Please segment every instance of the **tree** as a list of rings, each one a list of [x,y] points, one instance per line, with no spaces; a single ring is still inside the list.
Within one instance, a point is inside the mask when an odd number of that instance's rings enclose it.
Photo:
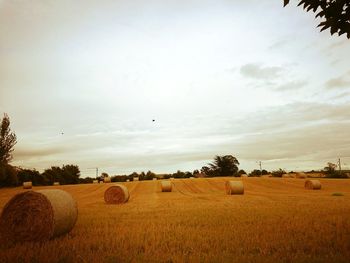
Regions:
[[[10,125],[10,120],[7,114],[5,113],[1,123],[0,132],[0,162],[4,164],[8,164],[12,159],[12,153],[14,149],[14,146],[17,142],[17,138],[15,134],[16,133],[11,132]]]
[[[0,187],[5,186],[16,186],[18,185],[17,170],[12,166],[6,163],[4,163],[0,162]]]
[[[326,29],[330,28],[331,35],[337,32],[339,36],[346,33],[348,38],[350,39],[350,4],[349,0],[299,0],[298,6],[303,5],[303,7],[307,12],[312,10],[315,14],[317,10],[318,12],[315,17],[319,17],[325,19],[317,26],[321,28],[321,32]],[[289,4],[290,0],[284,0],[284,7]]]
[[[237,159],[234,156],[230,155],[227,155],[223,156],[215,156],[214,159],[213,163],[208,164],[213,172],[214,170],[214,176],[239,176],[237,172],[238,172],[238,167],[239,163]]]
[[[239,176],[240,175],[245,174],[248,174],[242,169],[238,171]]]
[[[341,172],[336,170],[337,166],[336,164],[329,162],[328,162],[326,167],[324,167],[324,173],[325,173],[327,177],[336,178],[340,178],[345,177]]]
[[[279,169],[271,172],[271,175],[274,177],[282,177],[283,174],[286,174],[286,171],[280,168]]]

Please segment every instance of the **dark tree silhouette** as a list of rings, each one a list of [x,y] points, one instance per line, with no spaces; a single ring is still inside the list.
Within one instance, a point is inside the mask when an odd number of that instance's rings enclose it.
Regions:
[[[230,176],[237,175],[238,177],[238,167],[239,163],[237,159],[234,156],[230,155],[227,155],[223,156],[215,156],[213,163],[208,164],[213,172],[214,170],[214,176]]]
[[[17,138],[15,134],[16,133],[11,132],[10,125],[10,120],[7,114],[5,113],[1,123],[0,132],[0,162],[4,164],[8,164],[12,159],[12,153],[14,149],[14,146],[17,142]]]
[[[332,35],[337,32],[339,36],[343,34],[347,34],[347,38],[350,38],[350,0],[299,0],[298,6],[303,5],[303,7],[307,12],[311,10],[316,14],[315,18],[319,17],[325,19],[317,26],[321,28],[321,32],[329,28]],[[290,0],[284,0],[284,6],[289,4]]]

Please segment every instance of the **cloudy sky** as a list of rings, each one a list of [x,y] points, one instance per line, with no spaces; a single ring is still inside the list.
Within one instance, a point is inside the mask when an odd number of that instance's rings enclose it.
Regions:
[[[103,0],[0,0],[0,113],[9,113],[12,128],[18,136],[12,164],[42,170],[52,165],[79,164],[83,176],[95,175],[94,167],[111,174],[119,174],[151,170],[159,173],[200,168],[217,155],[233,154],[240,162],[240,168],[249,171],[258,167],[257,161],[262,161],[263,167],[270,170],[280,168],[289,170],[320,169],[328,162],[335,162],[340,156],[344,167],[350,167],[350,41],[344,37],[330,36],[329,31],[320,33],[313,13],[305,13],[294,1],[286,8],[282,8],[283,1],[237,0],[176,0],[172,1],[156,0]]]

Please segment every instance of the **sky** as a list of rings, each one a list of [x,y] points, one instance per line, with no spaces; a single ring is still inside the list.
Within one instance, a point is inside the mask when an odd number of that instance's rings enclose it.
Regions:
[[[259,168],[258,161],[267,170],[284,169],[288,171],[317,170],[341,158],[342,167],[350,169],[350,41],[344,36],[330,35],[329,31],[319,32],[314,14],[305,12],[295,1],[283,9],[283,1],[235,0],[180,0],[168,1],[124,0],[120,1],[104,0],[0,0],[0,114],[7,113],[17,138],[12,164],[41,171],[52,166],[78,164],[83,177],[95,175],[95,168],[113,175],[152,170],[158,174],[198,169],[212,161],[215,155],[234,155],[240,163],[239,168],[248,171]]]

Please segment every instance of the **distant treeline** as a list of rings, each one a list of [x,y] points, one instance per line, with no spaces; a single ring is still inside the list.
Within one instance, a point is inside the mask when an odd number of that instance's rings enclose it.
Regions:
[[[12,166],[8,164],[0,164],[0,187],[9,186],[18,186],[24,184],[22,182],[31,181],[34,186],[40,186],[53,185],[54,182],[58,182],[62,185],[69,184],[80,184],[91,183],[95,180],[103,181],[103,177],[110,177],[112,182],[121,182],[132,181],[137,177],[139,181],[158,179],[180,178],[201,177],[205,177],[226,176],[222,174],[213,172],[204,167],[200,170],[195,170],[192,172],[187,171],[185,172],[179,170],[175,173],[163,174],[156,174],[151,171],[138,173],[134,172],[128,175],[114,175],[110,176],[106,173],[102,173],[100,177],[91,177],[81,178],[79,167],[76,165],[64,165],[61,167],[53,166],[45,170],[41,173],[34,169],[25,169]],[[228,176],[232,176],[239,177],[246,174],[250,177],[258,177],[264,175],[270,175],[273,177],[280,177],[288,172],[282,169],[275,170],[270,172],[264,169],[260,170],[255,169],[248,174],[243,170],[239,170],[235,173]],[[347,178],[348,171],[344,171],[340,174],[334,169],[325,169],[322,171],[316,171],[323,174],[322,176],[337,178]],[[313,170],[305,173],[315,173],[317,172]],[[288,173],[294,173],[292,171]]]

